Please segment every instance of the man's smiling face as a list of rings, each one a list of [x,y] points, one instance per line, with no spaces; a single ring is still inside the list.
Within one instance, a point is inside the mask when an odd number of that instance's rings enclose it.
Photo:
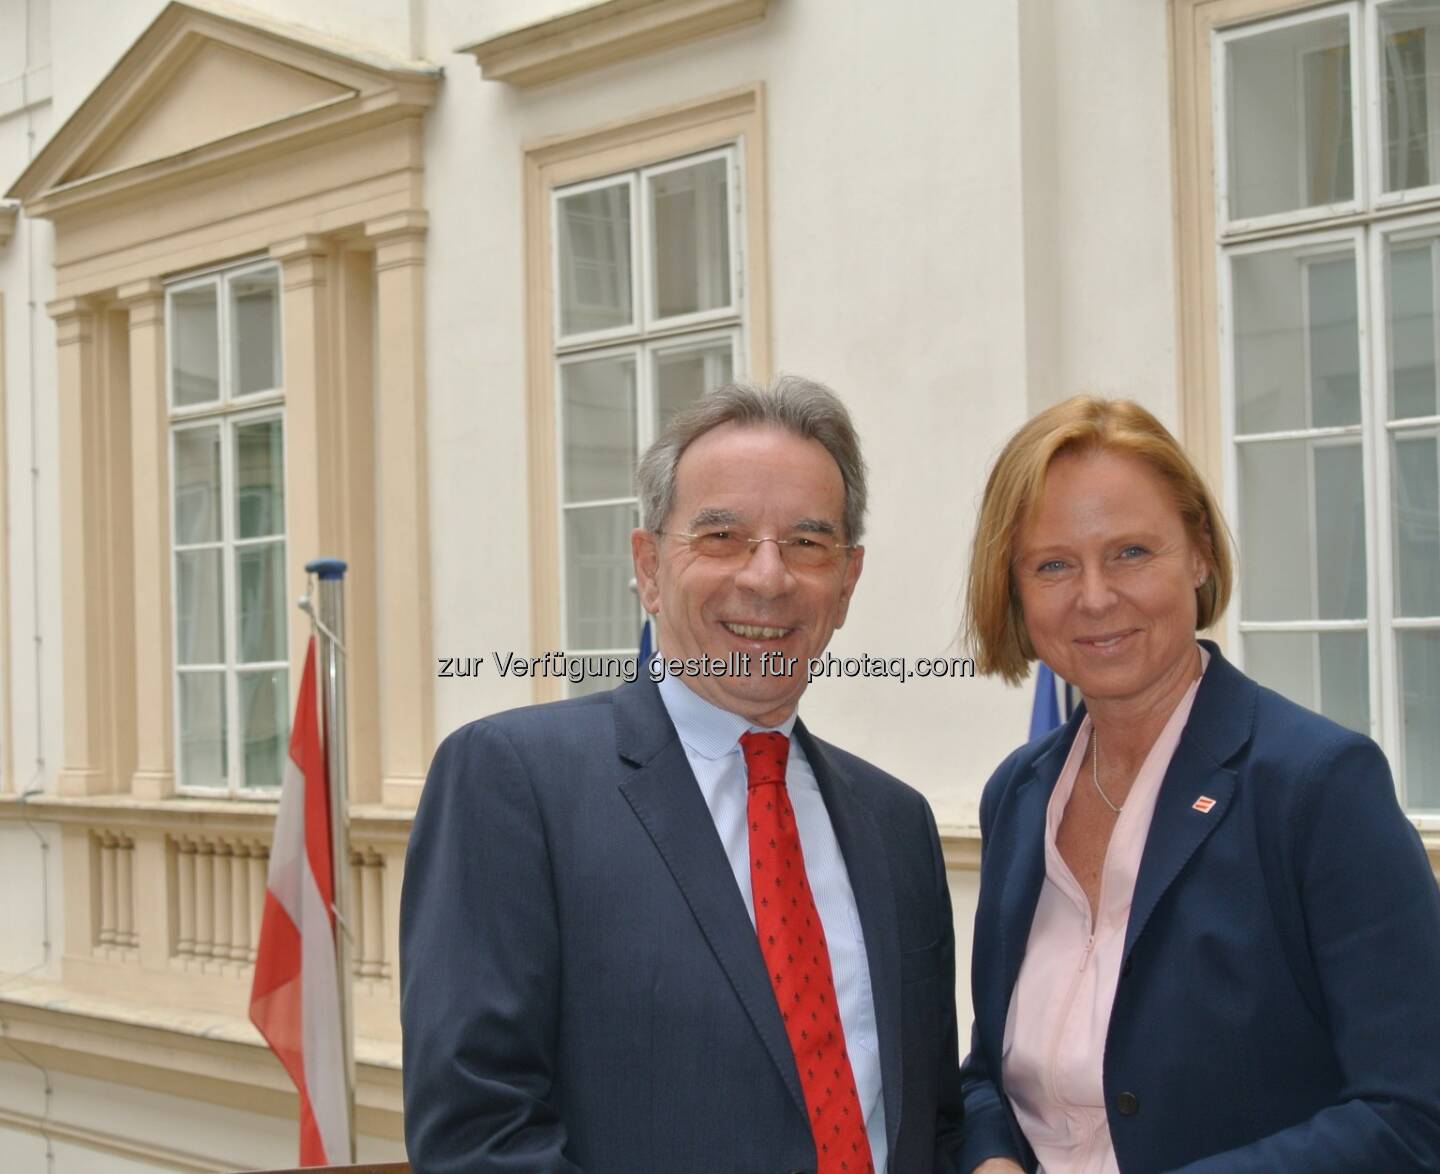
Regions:
[[[659,650],[665,658],[728,657],[734,653],[751,653],[749,676],[686,677],[686,684],[708,700],[759,725],[778,725],[794,710],[805,687],[807,659],[822,654],[834,630],[842,626],[863,562],[863,548],[841,549],[827,566],[804,568],[788,565],[775,542],[760,542],[736,560],[709,558],[681,534],[728,530],[757,538],[813,539],[842,545],[850,540],[844,529],[844,484],[838,465],[821,443],[775,428],[725,424],[700,436],[685,451],[677,466],[675,503],[661,535],[636,529],[631,543],[642,603],[656,618]],[[774,652],[798,662],[794,674],[760,676],[759,657]]]

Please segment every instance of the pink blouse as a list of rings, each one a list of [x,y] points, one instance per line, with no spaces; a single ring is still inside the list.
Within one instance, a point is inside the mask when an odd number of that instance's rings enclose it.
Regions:
[[[1091,723],[1088,715],[1082,722],[1049,802],[1045,830],[1046,874],[1008,1013],[1003,1041],[1002,1070],[1005,1091],[1044,1174],[1118,1174],[1105,1108],[1102,1067],[1110,1014],[1119,974],[1129,913],[1144,847],[1161,786],[1189,715],[1199,682],[1197,678],[1175,709],[1141,767],[1116,822],[1103,865],[1096,920],[1092,926],[1089,900],[1061,857],[1055,842],[1074,785],[1091,785],[1087,753]],[[1210,658],[1202,647],[1202,673]]]

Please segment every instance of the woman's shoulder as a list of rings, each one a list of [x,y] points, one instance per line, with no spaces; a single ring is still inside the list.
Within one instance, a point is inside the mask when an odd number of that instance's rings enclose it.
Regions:
[[[1287,764],[1299,775],[1309,774],[1311,768],[1330,759],[1354,755],[1383,757],[1383,752],[1369,736],[1296,702],[1257,682],[1250,758],[1274,764]]]
[[[1325,824],[1343,838],[1346,827],[1377,822],[1403,829],[1409,839],[1410,830],[1399,805],[1390,765],[1381,747],[1367,735],[1308,708],[1264,686],[1256,684],[1252,734],[1237,760],[1230,764],[1242,784],[1238,795],[1259,810],[1269,810],[1290,835]]]
[[[1051,754],[1064,755],[1074,736],[1082,715],[1077,714],[1072,720],[1017,747],[995,768],[984,787],[980,809],[982,828],[988,826],[989,820],[1006,795],[1030,777],[1037,763]]]
[[[1302,779],[1332,760],[1356,756],[1384,764],[1384,755],[1369,736],[1303,705],[1258,682],[1224,659],[1213,645],[1208,645],[1212,658],[1183,736],[1191,747],[1212,756],[1217,765],[1243,773],[1258,769],[1269,775]]]

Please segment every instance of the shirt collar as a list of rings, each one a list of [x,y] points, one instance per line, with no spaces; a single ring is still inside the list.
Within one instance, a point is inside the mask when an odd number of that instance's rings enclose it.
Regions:
[[[773,727],[760,727],[742,716],[720,708],[696,693],[679,677],[665,674],[658,685],[661,698],[682,742],[689,750],[703,758],[717,760],[738,748],[740,736],[749,730],[770,730],[791,737],[798,714],[794,712],[783,722]]]

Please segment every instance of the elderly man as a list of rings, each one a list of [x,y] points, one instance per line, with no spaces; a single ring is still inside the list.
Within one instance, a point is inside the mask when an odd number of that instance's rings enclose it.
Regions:
[[[810,657],[819,656],[844,619],[863,564],[864,466],[846,409],[822,386],[790,377],[769,390],[726,386],[677,417],[638,469],[644,524],[631,538],[642,604],[656,617],[659,655],[680,673],[640,679],[607,693],[499,714],[451,734],[435,756],[411,837],[400,918],[406,1141],[416,1171],[650,1174],[949,1172],[960,1123],[951,908],[935,824],[924,798],[880,770],[814,737],[796,717]]]

